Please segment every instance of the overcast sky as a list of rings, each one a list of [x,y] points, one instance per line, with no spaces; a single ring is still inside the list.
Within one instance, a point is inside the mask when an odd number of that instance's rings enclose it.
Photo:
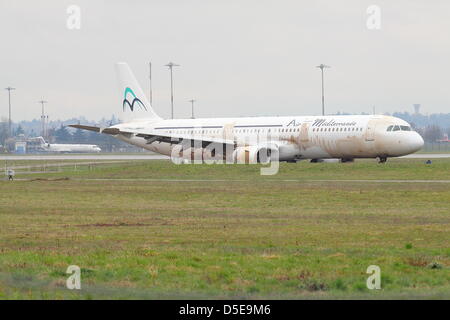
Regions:
[[[52,120],[83,116],[91,120],[118,115],[122,107],[113,64],[119,61],[128,62],[145,92],[149,92],[148,61],[153,62],[153,98],[155,111],[163,117],[170,116],[170,82],[166,62],[173,61],[182,65],[174,71],[175,93],[175,118],[190,117],[189,99],[195,98],[197,116],[208,117],[262,115],[298,115],[319,114],[321,109],[320,71],[315,66],[321,63],[330,65],[325,74],[326,112],[331,113],[342,111],[354,113],[371,112],[374,104],[378,113],[413,110],[412,103],[421,103],[423,113],[450,112],[450,17],[450,1],[363,1],[282,1],[214,0],[164,1],[97,1],[63,0],[45,1],[0,0],[0,34],[1,38],[0,81],[2,88],[12,86],[18,88],[12,93],[13,121],[40,118],[40,108],[37,101],[43,98],[48,101],[47,112]],[[71,3],[81,7],[81,30],[70,30],[65,26],[69,15],[66,11]],[[365,12],[371,4],[381,8],[381,30],[369,30],[366,25],[369,15]],[[7,90],[0,95],[0,116],[7,116],[8,105]]]

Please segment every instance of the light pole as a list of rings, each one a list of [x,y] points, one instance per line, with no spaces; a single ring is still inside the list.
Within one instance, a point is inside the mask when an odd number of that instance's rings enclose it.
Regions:
[[[169,67],[170,71],[171,87],[171,117],[173,120],[174,116],[174,112],[173,108],[174,104],[173,99],[173,67],[179,66],[179,65],[172,62],[167,63],[169,64],[164,65],[168,67]]]
[[[187,101],[191,103],[191,117],[192,119],[196,118],[194,116],[194,103],[196,100],[194,99],[189,100]]]
[[[320,64],[317,68],[321,69],[322,88],[322,116],[326,115],[325,114],[324,99],[324,68],[329,68],[331,67],[323,64]]]
[[[149,62],[149,73],[150,89],[150,105],[153,106],[152,101],[152,64],[153,63]]]
[[[45,140],[46,138],[46,134],[45,121],[45,115],[44,104],[49,102],[43,100],[38,101],[38,103],[40,103],[42,107],[41,122],[42,120],[42,135]]]
[[[8,87],[4,89],[7,90],[8,90],[9,109],[9,115],[8,130],[8,134],[10,138],[12,135],[12,129],[11,112],[11,90],[15,90],[16,89],[12,87]]]

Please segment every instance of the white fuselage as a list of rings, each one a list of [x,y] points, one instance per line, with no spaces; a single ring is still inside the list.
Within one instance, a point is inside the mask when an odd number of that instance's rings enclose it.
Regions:
[[[97,153],[101,151],[101,150],[97,145],[81,144],[50,144],[46,143],[43,147],[45,151],[50,152],[71,153]]]
[[[397,157],[418,151],[423,145],[423,140],[417,132],[413,131],[407,122],[395,117],[380,115],[347,115],[343,116],[313,116],[291,117],[254,117],[232,118],[178,119],[169,120],[153,119],[143,119],[119,124],[111,127],[117,128],[124,132],[133,132],[127,135],[117,134],[116,138],[131,144],[165,155],[171,155],[175,144],[164,142],[150,142],[142,137],[137,137],[138,133],[154,132],[162,135],[176,137],[199,136],[212,139],[233,139],[236,147],[256,145],[264,141],[269,142],[277,147],[280,160],[285,161],[300,159],[315,159],[336,158],[349,159],[358,158]]]

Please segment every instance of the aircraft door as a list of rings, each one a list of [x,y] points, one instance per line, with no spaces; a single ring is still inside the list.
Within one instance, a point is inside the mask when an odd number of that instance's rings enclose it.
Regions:
[[[367,125],[367,126],[365,134],[365,140],[368,141],[373,141],[375,140],[375,136],[376,120],[370,120]]]
[[[303,122],[300,129],[300,140],[302,143],[306,143],[309,142],[309,129],[310,123],[306,122]]]

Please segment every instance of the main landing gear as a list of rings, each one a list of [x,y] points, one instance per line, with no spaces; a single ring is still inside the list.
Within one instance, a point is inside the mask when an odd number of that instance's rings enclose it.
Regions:
[[[387,157],[378,157],[378,163],[385,163],[387,161]]]

